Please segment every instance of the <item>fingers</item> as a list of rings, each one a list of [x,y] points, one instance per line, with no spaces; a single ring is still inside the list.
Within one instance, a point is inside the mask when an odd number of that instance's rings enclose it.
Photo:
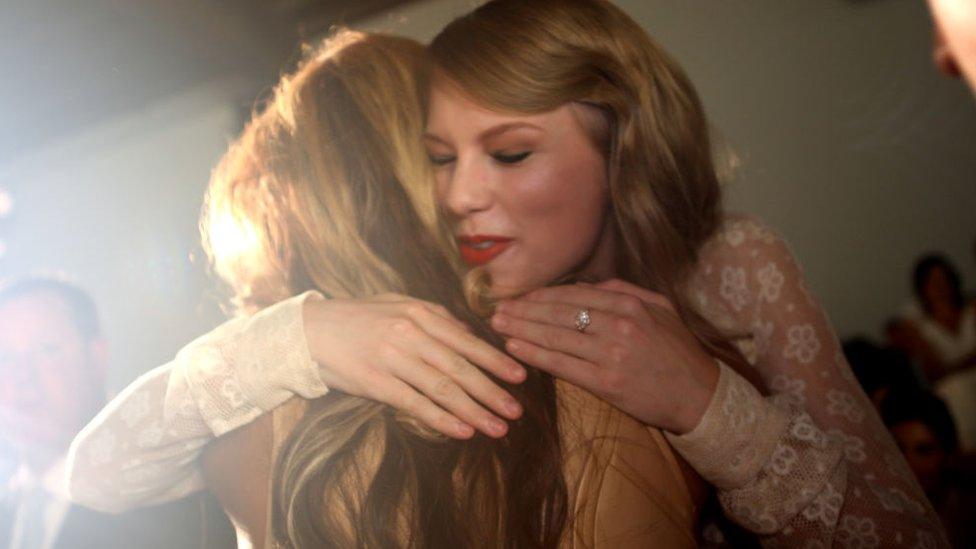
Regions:
[[[527,364],[534,366],[559,378],[591,391],[597,387],[597,369],[594,364],[556,351],[549,350],[524,340],[516,339],[510,339],[506,344],[506,348],[511,354]]]
[[[448,437],[459,439],[467,439],[473,436],[475,431],[472,427],[445,411],[411,386],[395,378],[390,377],[382,386],[376,388],[372,398],[401,410]]]
[[[475,365],[510,383],[520,383],[526,379],[525,369],[517,362],[503,352],[474,335],[437,315],[415,309],[410,313],[414,318],[415,322],[430,336]],[[426,344],[421,344],[420,349],[426,349]]]
[[[619,314],[635,312],[634,307],[644,308],[642,302],[638,299],[632,296],[592,286],[574,285],[567,285],[543,288],[529,293],[519,299],[526,301],[537,302],[551,302],[568,304],[581,308],[586,308],[592,311],[597,310]]]
[[[589,312],[591,321],[585,333],[591,334],[600,329],[609,326],[611,321],[610,316],[600,311],[581,306],[562,303],[537,301],[515,300],[501,303],[496,307],[496,314],[503,314],[526,320],[567,328],[576,329],[576,320],[581,310],[585,309]]]
[[[599,347],[599,340],[581,333],[576,330],[514,317],[503,313],[496,313],[491,320],[493,328],[508,337],[520,339],[551,351],[556,351],[590,361],[598,362],[600,356]]]
[[[419,360],[400,362],[395,369],[397,376],[421,393],[423,399],[435,403],[442,409],[467,424],[492,437],[500,437],[507,433],[507,425],[473,400],[462,388],[449,377],[431,366]],[[417,396],[411,395],[414,400],[404,403],[404,410],[426,422],[425,418],[415,412],[417,408],[427,408],[424,401],[416,402]],[[433,414],[433,411],[425,410],[426,414]],[[436,428],[437,424],[430,424]]]
[[[634,317],[646,311],[648,306],[662,307],[673,312],[670,302],[663,296],[619,280],[614,280],[595,285],[585,285],[581,284],[549,287],[536,290],[525,295],[519,300],[538,302],[560,302],[594,310],[598,310],[619,315]]]
[[[510,419],[517,419],[522,413],[521,405],[508,393],[492,381],[478,368],[450,349],[436,342],[422,348],[421,357],[424,361],[457,384],[463,392],[490,408],[496,413]],[[453,408],[452,403],[444,404],[449,411],[459,416],[463,416],[462,410]],[[467,400],[460,402],[467,404]]]

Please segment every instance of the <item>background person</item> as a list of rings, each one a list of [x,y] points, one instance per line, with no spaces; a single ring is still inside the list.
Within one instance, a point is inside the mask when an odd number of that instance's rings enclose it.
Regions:
[[[137,511],[121,516],[104,515],[69,503],[65,477],[65,457],[72,438],[104,404],[106,343],[102,336],[96,308],[88,293],[71,283],[52,277],[33,277],[11,280],[0,286],[0,430],[8,453],[3,456],[13,474],[0,485],[0,546],[19,549],[133,547],[228,547],[233,541],[223,515],[216,508],[207,520],[200,512],[205,501],[202,497],[158,508]],[[208,522],[210,537],[203,537],[204,522]]]
[[[884,399],[881,408],[882,419],[890,430],[913,472],[940,516],[954,547],[972,547],[976,542],[976,471],[972,457],[966,458],[960,454],[955,424],[946,403],[933,394],[925,390],[902,387],[891,391]]]
[[[913,343],[908,352],[923,368],[935,391],[946,401],[958,424],[960,444],[964,450],[976,450],[976,304],[968,303],[964,297],[961,279],[955,266],[944,256],[929,253],[916,261],[912,277],[916,301],[905,320],[913,336],[907,340]]]

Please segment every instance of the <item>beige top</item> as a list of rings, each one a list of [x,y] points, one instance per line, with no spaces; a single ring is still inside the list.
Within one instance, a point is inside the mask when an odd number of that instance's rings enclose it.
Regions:
[[[704,249],[690,291],[702,314],[735,341],[774,393],[765,398],[738,377],[718,389],[698,428],[684,436],[669,438],[677,451],[708,481],[716,486],[726,516],[761,535],[764,545],[825,547],[833,545],[947,547],[944,533],[935,514],[873,408],[853,377],[824,311],[807,289],[801,270],[785,242],[771,229],[751,217],[731,216]],[[78,502],[100,509],[114,511],[179,498],[206,485],[197,459],[204,446],[214,438],[250,422],[296,395],[314,399],[327,391],[306,346],[301,313],[306,294],[282,302],[250,318],[236,318],[185,347],[172,362],[144,375],[117,397],[74,441],[69,461],[70,490]],[[714,529],[705,528],[705,541],[719,542]]]
[[[697,510],[704,498],[705,487],[697,475],[682,466],[660,431],[645,426],[583,390],[563,382],[557,382],[560,433],[563,445],[564,473],[568,490],[571,522],[560,547],[575,549],[671,547],[696,547]],[[242,539],[262,541],[265,548],[277,547],[272,536],[270,502],[272,472],[279,450],[306,410],[308,400],[293,398],[273,411],[270,420],[256,421],[213,444],[204,455],[204,465],[208,483],[234,520]]]

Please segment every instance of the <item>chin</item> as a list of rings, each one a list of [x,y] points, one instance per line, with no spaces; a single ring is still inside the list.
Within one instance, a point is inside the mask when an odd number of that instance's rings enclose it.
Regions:
[[[501,275],[496,275],[491,273],[491,285],[489,289],[489,294],[491,298],[497,300],[517,297],[532,289],[526,283]]]
[[[489,296],[494,300],[502,300],[517,297],[525,292],[524,290],[520,290],[517,288],[507,287],[502,287],[499,285],[493,285],[490,291]]]
[[[500,276],[493,275],[491,281],[490,296],[494,299],[502,299],[515,298],[548,285],[548,281],[530,279]]]

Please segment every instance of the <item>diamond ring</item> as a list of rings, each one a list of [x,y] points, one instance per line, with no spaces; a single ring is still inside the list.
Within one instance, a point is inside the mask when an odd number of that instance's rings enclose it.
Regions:
[[[585,309],[581,309],[576,315],[575,320],[575,327],[580,333],[585,332],[586,328],[590,325],[591,319],[589,310]]]

